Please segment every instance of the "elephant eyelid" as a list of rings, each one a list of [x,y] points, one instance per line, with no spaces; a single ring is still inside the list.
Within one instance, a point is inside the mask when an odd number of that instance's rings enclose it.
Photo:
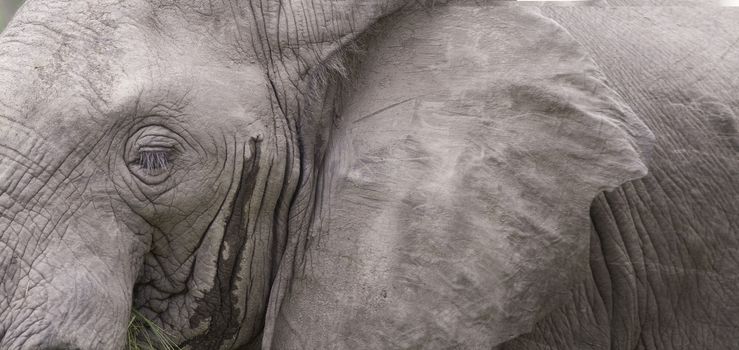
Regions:
[[[170,160],[170,151],[166,150],[158,150],[143,150],[139,151],[138,158],[137,162],[141,169],[142,169],[151,175],[154,172],[160,170],[167,170]]]

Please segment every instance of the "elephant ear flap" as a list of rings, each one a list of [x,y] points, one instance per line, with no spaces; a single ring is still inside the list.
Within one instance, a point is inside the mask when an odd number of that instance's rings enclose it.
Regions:
[[[441,6],[434,9],[409,13],[387,20],[370,43],[357,74],[356,87],[345,102],[324,161],[319,207],[305,247],[304,260],[296,259],[289,297],[279,306],[273,345],[280,349],[303,348],[489,348],[530,330],[536,322],[557,305],[557,297],[566,293],[586,265],[590,229],[589,206],[596,194],[646,174],[645,157],[653,141],[650,131],[636,117],[578,45],[560,26],[529,7],[489,7]]]
[[[335,134],[340,141],[333,149],[352,159],[379,157],[391,159],[400,152],[410,152],[428,156],[429,166],[436,165],[445,176],[458,177],[484,173],[490,175],[486,186],[502,181],[522,192],[511,193],[517,198],[521,195],[532,195],[556,208],[566,204],[588,205],[596,194],[646,174],[645,161],[654,141],[652,133],[633,112],[618,93],[609,87],[605,78],[580,45],[557,23],[541,15],[534,7],[490,7],[484,8],[442,7],[434,10],[408,14],[400,20],[387,21],[388,27],[370,45],[359,72],[354,92],[342,111],[340,128]],[[351,162],[342,162],[344,172],[367,178],[368,172],[352,167]],[[386,174],[394,168],[416,166],[418,162],[397,162],[381,173]],[[442,174],[425,174],[424,178],[427,182]],[[481,193],[495,194],[492,188]]]

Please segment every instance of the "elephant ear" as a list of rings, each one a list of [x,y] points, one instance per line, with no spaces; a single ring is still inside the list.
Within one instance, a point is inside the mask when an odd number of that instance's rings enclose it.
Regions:
[[[346,99],[322,165],[311,231],[282,264],[263,345],[277,349],[489,348],[527,331],[551,309],[586,267],[590,225],[588,211],[592,199],[600,192],[645,175],[644,157],[653,139],[648,129],[639,121],[573,39],[562,28],[530,7],[485,7],[443,6],[388,18],[370,42],[350,97]]]

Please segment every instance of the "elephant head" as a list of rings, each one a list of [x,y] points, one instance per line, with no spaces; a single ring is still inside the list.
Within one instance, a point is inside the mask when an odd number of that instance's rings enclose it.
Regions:
[[[0,290],[0,349],[113,349],[123,347],[132,307],[158,324],[182,346],[194,349],[239,348],[403,348],[429,344],[436,346],[492,346],[523,332],[548,311],[549,301],[567,288],[584,260],[589,230],[588,205],[598,192],[645,174],[642,158],[652,137],[569,36],[555,24],[530,9],[413,4],[398,0],[188,1],[149,0],[109,1],[29,0],[0,38],[0,268],[4,276]]]

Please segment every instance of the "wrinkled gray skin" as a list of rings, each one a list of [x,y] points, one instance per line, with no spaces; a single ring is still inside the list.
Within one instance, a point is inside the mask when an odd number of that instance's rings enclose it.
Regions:
[[[132,306],[161,325],[184,348],[346,349],[431,348],[574,349],[729,349],[739,342],[738,241],[737,87],[739,15],[714,8],[480,6],[349,0],[300,1],[29,0],[0,38],[0,349],[121,349]]]

